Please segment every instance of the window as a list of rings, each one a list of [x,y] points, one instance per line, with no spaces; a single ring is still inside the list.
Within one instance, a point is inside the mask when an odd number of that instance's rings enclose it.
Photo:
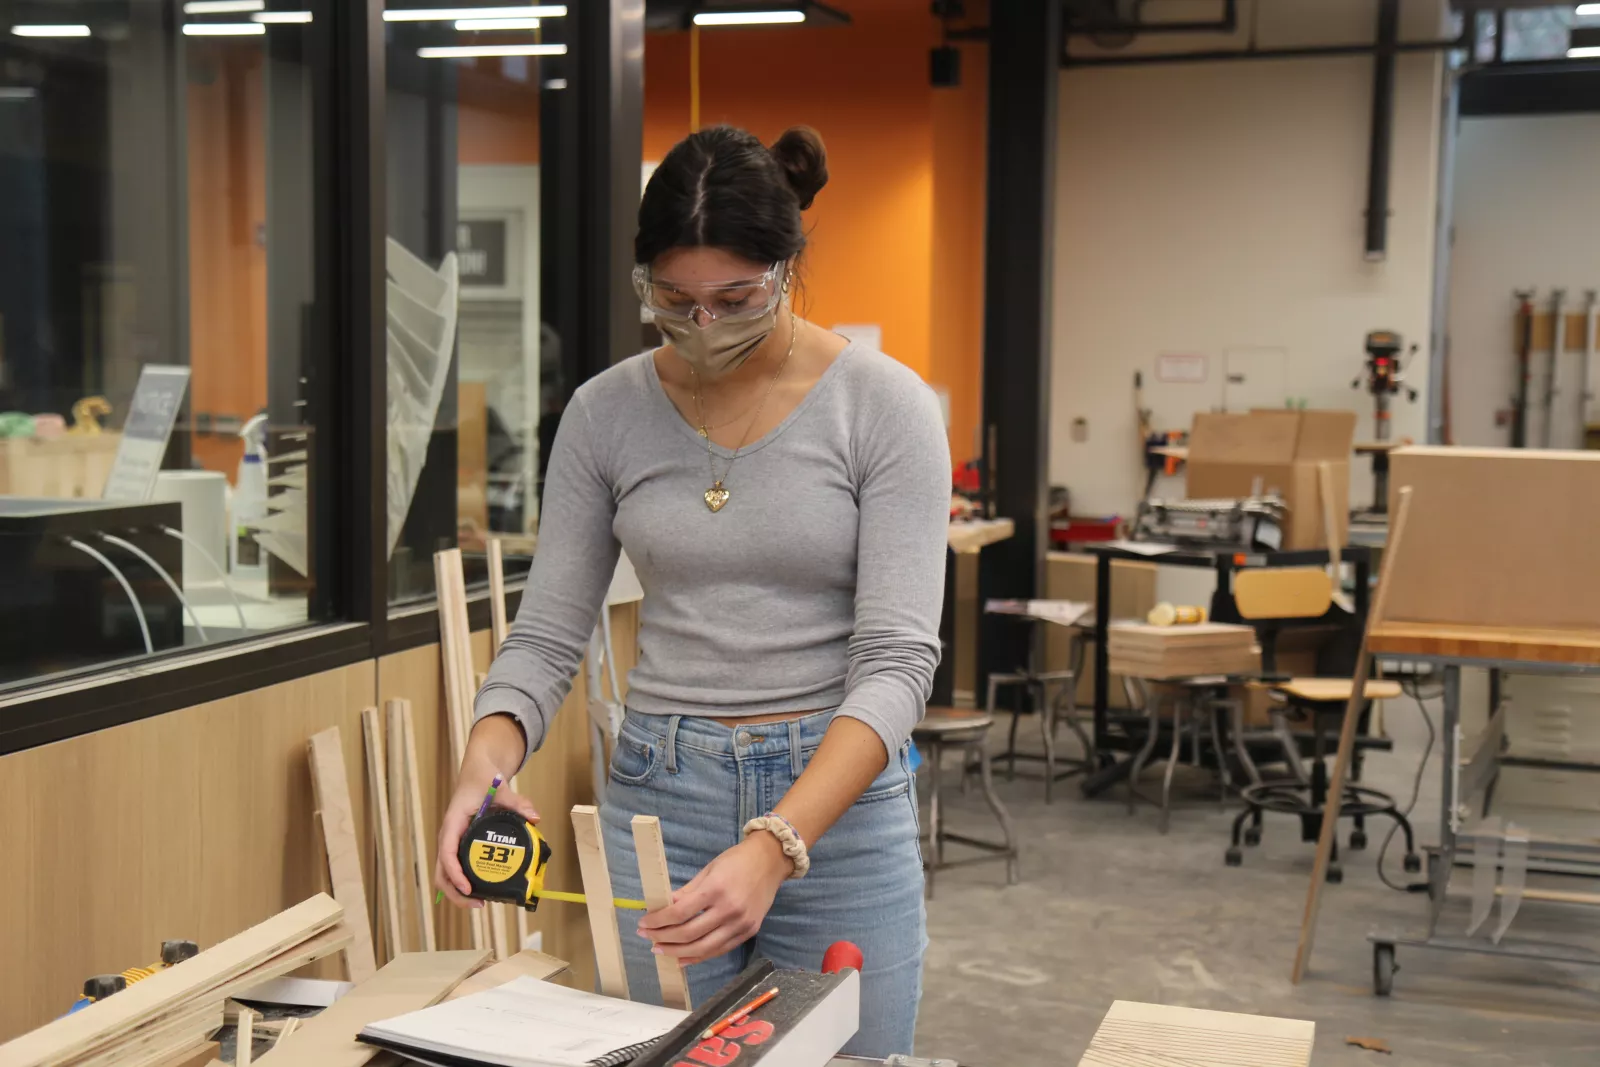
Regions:
[[[433,552],[459,543],[471,564],[491,536],[501,538],[508,558],[531,555],[537,531],[539,475],[562,403],[561,336],[553,316],[545,314],[560,272],[550,267],[554,178],[544,164],[561,155],[562,112],[576,57],[570,54],[575,21],[562,5],[422,7],[409,1],[386,8],[388,269],[387,308],[389,595],[397,606],[433,596]]]
[[[310,486],[321,457],[317,435],[326,352],[317,300],[316,94],[306,57],[332,0],[188,0],[0,0],[0,443],[0,689],[144,655],[234,640],[329,618],[329,560],[319,557]]]

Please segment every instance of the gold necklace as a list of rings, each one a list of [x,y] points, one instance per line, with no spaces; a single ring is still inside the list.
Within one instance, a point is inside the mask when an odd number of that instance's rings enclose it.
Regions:
[[[789,360],[794,350],[798,320],[792,319],[790,340],[787,351],[749,421],[738,445],[734,450],[721,477],[717,476],[714,450],[705,429],[697,374],[691,369],[694,399],[698,420],[701,424],[701,435],[706,441],[709,473],[713,485],[703,493],[703,499],[710,512],[719,513],[727,504],[731,495],[724,483],[736,462]]]

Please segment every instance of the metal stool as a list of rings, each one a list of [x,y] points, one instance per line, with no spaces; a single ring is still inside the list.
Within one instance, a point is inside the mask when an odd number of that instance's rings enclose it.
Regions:
[[[929,707],[926,717],[914,728],[913,739],[926,753],[930,790],[928,836],[930,855],[924,860],[929,898],[932,894],[935,872],[940,869],[978,862],[1003,859],[1007,867],[1007,885],[1019,881],[1018,866],[1019,853],[1010,816],[995,793],[991,765],[986,752],[986,739],[994,718],[985,712]],[[948,748],[960,750],[963,758],[963,782],[968,771],[976,766],[984,799],[999,822],[1005,840],[998,842],[973,838],[949,832],[944,828],[941,809],[942,758]],[[985,854],[956,860],[945,860],[945,842],[953,842],[981,850]]]
[[[999,690],[1002,686],[1016,687],[1007,747],[1005,752],[994,755],[993,760],[1006,762],[1008,780],[1015,780],[1017,759],[1043,761],[1044,803],[1052,803],[1054,784],[1061,779],[1087,772],[1095,763],[1093,743],[1077,719],[1076,692],[1083,656],[1083,648],[1074,631],[1070,670],[1044,671],[1035,669],[1035,663],[1043,660],[1039,637],[1044,621],[1025,617],[1015,617],[1033,625],[1029,663],[1016,671],[991,673],[988,678],[985,709],[990,716],[996,715]],[[1017,751],[1017,735],[1025,699],[1038,715],[1043,749],[1043,756]],[[1076,736],[1084,754],[1083,759],[1058,760],[1055,747],[1058,728],[1064,722]],[[1069,768],[1065,772],[1056,769],[1062,762]],[[1058,687],[1053,699],[1050,692],[1052,686]]]

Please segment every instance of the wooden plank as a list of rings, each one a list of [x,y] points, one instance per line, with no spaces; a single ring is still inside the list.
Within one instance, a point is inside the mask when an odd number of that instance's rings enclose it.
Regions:
[[[437,948],[434,924],[430,854],[425,841],[423,816],[420,795],[420,774],[410,702],[403,699],[389,701],[391,724],[399,720],[400,739],[404,749],[405,784],[407,795],[408,819],[411,827],[413,852],[413,872],[417,893],[417,902],[421,923],[422,944],[425,951],[432,952]]]
[[[627,978],[615,908],[610,903],[614,895],[604,848],[601,824],[597,808],[592,805],[576,805],[570,811],[598,972],[600,993],[621,999],[629,999]]]
[[[491,658],[497,655],[508,634],[508,623],[506,609],[505,581],[502,540],[498,538],[490,538],[487,546],[491,618]]]
[[[273,1046],[274,1050],[286,1038],[292,1036],[301,1027],[303,1020],[298,1017],[291,1017],[283,1022]]]
[[[404,722],[396,701],[390,700],[385,703],[386,748],[388,800],[392,833],[392,859],[397,878],[396,887],[400,941],[392,947],[391,956],[408,950],[412,933],[419,949],[427,950],[422,923],[426,900],[416,882],[409,792],[407,788],[406,749],[403,736]]]
[[[542,981],[563,973],[569,968],[566,962],[536,951],[522,951],[488,967],[465,979],[442,999],[449,1001],[490,989],[522,977],[529,977]]]
[[[345,953],[349,981],[364,982],[376,969],[370,922],[366,908],[366,894],[339,730],[335,727],[312,736],[308,742],[312,774],[313,796],[321,821],[334,897],[345,910],[345,917],[354,938]]]
[[[240,1012],[237,1023],[236,1038],[235,1067],[250,1067],[253,1062],[254,1023],[258,1014],[248,1008]]]
[[[166,1013],[97,1052],[71,1061],[72,1067],[144,1067],[160,1063],[203,1042],[224,1025],[223,1011],[215,999],[207,997]]]
[[[1600,630],[1571,630],[1387,621],[1375,626],[1369,635],[1369,645],[1374,652],[1389,655],[1427,655],[1457,658],[1506,659],[1531,662],[1600,665]]]
[[[1316,1027],[1312,1022],[1257,1015],[1114,1001],[1081,1060],[1078,1067],[1147,1067],[1158,1064],[1249,1064],[1253,1067],[1306,1067],[1310,1062]]]
[[[1412,503],[1412,489],[1408,486],[1400,490],[1378,584],[1368,613],[1349,698],[1346,704],[1335,761],[1326,794],[1332,798],[1341,798],[1354,746],[1355,734],[1372,658],[1367,646],[1367,634],[1376,622],[1385,617],[1398,557],[1406,543],[1407,525]],[[1335,818],[1323,818],[1321,826],[1292,974],[1292,983],[1299,984],[1309,963],[1320,906],[1320,898],[1339,820]]]
[[[1525,887],[1520,894],[1522,900],[1590,906],[1600,906],[1600,893]],[[1504,886],[1496,886],[1496,896],[1506,896],[1506,890]]]
[[[192,998],[210,993],[338,923],[344,912],[333,898],[319,894],[170,968],[163,970],[112,997],[41,1027],[0,1046],[0,1067],[44,1067],[77,1057],[118,1038],[164,1012],[180,1006]]]
[[[484,965],[488,953],[478,950],[448,952],[402,954],[315,1017],[307,1020],[297,1033],[261,1057],[259,1064],[304,1064],[313,1067],[362,1067],[381,1051],[355,1041],[355,1035],[367,1024],[439,1003],[458,983]]]
[[[672,885],[658,816],[636,815],[631,822],[644,897],[652,913],[672,904]],[[664,1006],[686,1010],[692,1009],[682,964],[675,958],[664,954],[654,956]],[[611,893],[602,898],[605,905],[610,907]]]
[[[377,872],[388,959],[404,951],[395,856],[395,841],[391,818],[384,737],[377,707],[364,709],[362,717],[369,791],[375,816],[374,834],[377,846]]]
[[[160,1063],[155,1067],[205,1067],[218,1057],[221,1045],[214,1041],[207,1040],[187,1051],[179,1053]]]
[[[461,555],[459,549],[447,549],[434,554],[441,640],[441,651],[446,689],[445,709],[452,746],[452,766],[458,771],[463,760],[470,727],[474,673],[471,659],[470,632]],[[473,948],[487,948],[491,939],[486,909],[473,909],[468,913]]]

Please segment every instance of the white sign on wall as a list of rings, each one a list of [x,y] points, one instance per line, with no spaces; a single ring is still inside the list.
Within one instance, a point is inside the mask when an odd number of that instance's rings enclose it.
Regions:
[[[1162,354],[1157,356],[1156,365],[1156,378],[1159,382],[1190,384],[1200,384],[1206,382],[1208,375],[1208,361],[1206,356],[1191,354]]]

